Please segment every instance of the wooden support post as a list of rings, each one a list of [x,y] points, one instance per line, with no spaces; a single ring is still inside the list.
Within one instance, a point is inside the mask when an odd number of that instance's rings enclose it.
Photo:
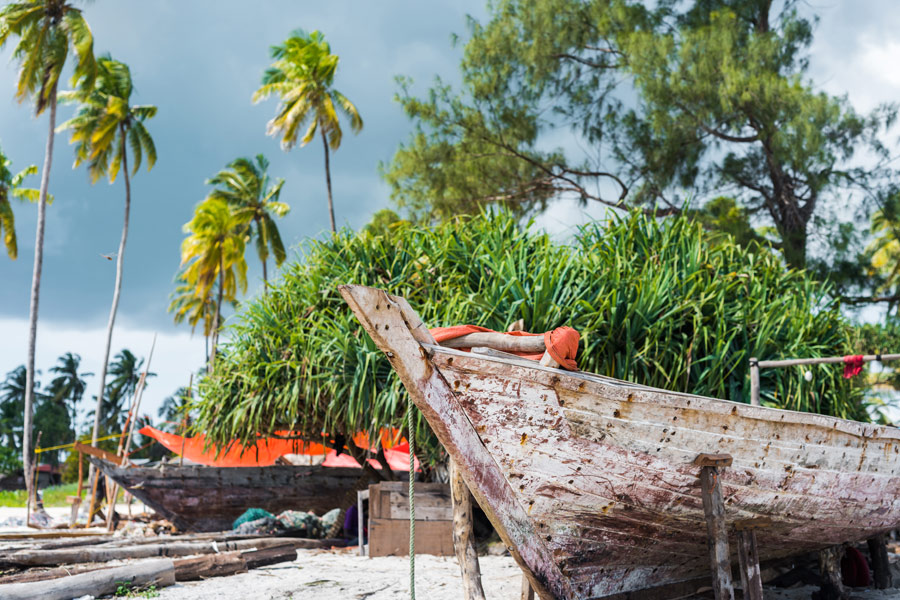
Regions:
[[[522,579],[521,596],[520,600],[534,600],[534,592],[527,577],[523,573]]]
[[[700,454],[693,463],[701,468],[700,476],[703,506],[707,524],[707,530],[712,576],[712,586],[716,600],[734,600],[734,592],[731,574],[731,569],[724,501],[719,476],[719,468],[730,466],[732,460],[730,455],[718,454]]]
[[[743,595],[744,600],[763,600],[762,578],[761,577],[755,530],[759,528],[768,526],[771,522],[767,519],[752,519],[748,520],[735,522],[738,541],[738,553]]]
[[[453,538],[455,552],[460,565],[465,600],[485,600],[485,596],[481,581],[480,567],[474,537],[471,494],[455,462],[451,458],[450,465],[450,480],[453,517]]]
[[[822,575],[822,586],[817,596],[818,600],[846,600],[849,596],[843,586],[840,563],[844,552],[843,546],[839,545],[830,547],[820,552],[819,557],[820,570]]]
[[[364,526],[364,501],[369,499],[369,492],[367,488],[366,490],[357,491],[357,510],[358,540],[359,556],[366,556],[364,537],[365,533]]]
[[[868,547],[873,568],[873,582],[876,589],[887,589],[892,587],[892,579],[885,538],[885,534],[880,534],[867,540]]]
[[[758,359],[752,356],[749,361],[750,365],[750,404],[754,406],[759,406],[760,402],[759,398],[760,394],[759,363]]]

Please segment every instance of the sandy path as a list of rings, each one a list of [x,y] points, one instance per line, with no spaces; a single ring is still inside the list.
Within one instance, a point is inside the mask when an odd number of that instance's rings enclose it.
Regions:
[[[160,590],[159,600],[192,600],[237,599],[272,600],[296,599],[335,600],[393,600],[409,597],[409,566],[407,557],[388,557],[370,558],[358,556],[356,548],[326,551],[318,550],[298,550],[298,560],[292,563],[284,563],[238,575],[180,584]],[[460,572],[456,558],[419,555],[416,559],[416,596],[425,600],[462,600]],[[522,572],[511,557],[484,556],[480,560],[486,597],[492,600],[519,600]]]

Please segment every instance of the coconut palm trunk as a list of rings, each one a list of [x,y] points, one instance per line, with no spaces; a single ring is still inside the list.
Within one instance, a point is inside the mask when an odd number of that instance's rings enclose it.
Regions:
[[[23,426],[23,463],[27,493],[30,497],[33,491],[31,478],[32,466],[31,456],[35,370],[35,357],[38,311],[42,269],[46,208],[53,149],[57,106],[57,88],[55,84],[50,92],[49,105],[49,128],[39,194],[33,274],[30,299],[29,322],[29,335],[26,365],[26,383]]]
[[[263,275],[264,283],[264,293],[268,293],[267,267],[267,259],[264,255],[261,259]],[[261,218],[257,217],[254,219],[257,227],[257,235],[259,235],[262,230],[261,225]]]
[[[336,232],[336,227],[333,204],[331,179],[330,175],[330,171],[329,148],[324,129],[321,126],[320,131],[323,142],[325,157],[325,169],[327,186],[329,214],[332,233]]]
[[[224,290],[224,260],[220,253],[219,264],[219,287],[217,300],[215,317],[212,330],[212,341],[209,362],[210,366],[214,365],[217,352],[217,348],[221,318],[221,305],[223,300]]]
[[[96,446],[99,434],[105,390],[105,384],[111,346],[111,341],[121,292],[124,262],[124,254],[128,235],[131,199],[130,194],[130,180],[128,170],[126,146],[123,142],[121,152],[122,170],[126,190],[123,228],[117,255],[115,288],[107,326],[105,346],[99,381],[99,390],[95,412],[95,418],[92,435],[92,446]],[[125,138],[124,127],[120,125],[120,133],[124,141]],[[93,474],[93,464],[91,470]]]

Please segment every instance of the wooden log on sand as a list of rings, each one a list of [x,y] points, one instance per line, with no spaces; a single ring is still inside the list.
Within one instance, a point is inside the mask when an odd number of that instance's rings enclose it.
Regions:
[[[179,559],[174,560],[176,581],[192,581],[214,577],[231,575],[274,564],[296,560],[297,550],[290,543],[284,545],[258,550],[205,555],[200,557]]]
[[[145,586],[153,585],[159,588],[175,584],[175,568],[172,559],[156,559],[112,568],[99,570],[61,578],[44,581],[8,584],[0,586],[0,596],[5,600],[32,600],[38,598],[42,600],[68,600],[88,595],[96,597],[115,593],[120,586],[125,585],[132,589]]]
[[[297,550],[292,543],[287,542],[281,545],[257,550],[236,551],[202,555],[198,557],[174,559],[176,581],[190,581],[213,577],[230,575],[278,563],[293,561],[297,556]],[[11,575],[0,577],[0,598],[6,598],[2,594],[2,584],[34,582],[71,577],[78,574],[107,569],[104,565],[89,564],[87,565],[73,565],[41,570],[31,570]]]
[[[321,540],[294,538],[261,538],[257,539],[204,543],[187,543],[181,542],[148,544],[123,547],[103,547],[69,548],[50,550],[22,550],[0,558],[0,565],[26,567],[33,566],[55,566],[65,564],[91,563],[133,559],[163,557],[179,557],[239,550],[262,549],[290,544],[295,549],[301,548],[308,549],[324,547]]]

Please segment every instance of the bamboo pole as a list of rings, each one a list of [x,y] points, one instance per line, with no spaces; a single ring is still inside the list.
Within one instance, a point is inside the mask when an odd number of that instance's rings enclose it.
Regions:
[[[118,455],[122,456],[123,460],[122,462],[123,466],[127,466],[129,462],[129,456],[135,425],[138,419],[140,405],[155,347],[157,336],[155,332],[148,357],[147,363],[138,383],[133,403],[133,413],[129,410],[130,420],[130,426],[126,422],[127,434],[127,438],[123,449],[122,444],[122,439],[120,438]],[[111,493],[108,493],[107,500],[108,509],[107,520],[107,529],[111,531],[114,527],[114,517],[116,500],[119,492],[119,487],[117,483],[113,482],[111,488]]]
[[[844,363],[844,357],[828,357],[824,358],[798,359],[793,359],[766,361],[758,361],[758,368],[769,368],[795,366],[823,364],[840,364]],[[896,360],[900,359],[900,354],[875,354],[873,355],[863,355],[862,362],[870,362],[874,361],[883,362]],[[756,360],[751,358],[751,361]]]
[[[749,360],[750,372],[750,404],[754,406],[760,406],[760,388],[759,369],[764,368],[775,368],[795,366],[826,364],[843,364],[845,357],[833,357],[760,361],[752,356]],[[900,359],[900,354],[874,354],[862,356],[862,362],[886,362]]]

